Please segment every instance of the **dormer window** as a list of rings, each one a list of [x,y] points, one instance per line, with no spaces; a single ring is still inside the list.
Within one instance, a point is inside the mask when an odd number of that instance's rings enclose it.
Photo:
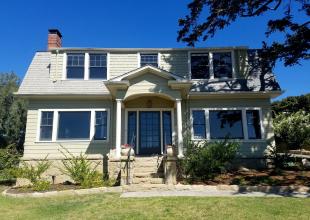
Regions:
[[[83,54],[67,54],[67,71],[66,71],[68,80],[69,79],[84,79],[84,65],[85,55]]]
[[[214,74],[214,78],[232,78],[232,60],[231,53],[229,52],[222,52],[220,53],[213,53],[213,64]]]
[[[107,79],[107,58],[106,54],[89,54],[89,79]]]
[[[140,66],[142,67],[146,65],[151,65],[157,67],[158,67],[158,54],[140,54]]]
[[[232,78],[233,76],[233,69],[232,52],[207,52],[203,53],[191,53],[190,59],[191,67],[190,66],[191,72],[191,79],[223,79]]]

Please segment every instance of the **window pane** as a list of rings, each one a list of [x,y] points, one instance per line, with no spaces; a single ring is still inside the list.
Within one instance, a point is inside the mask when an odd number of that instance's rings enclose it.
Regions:
[[[210,75],[209,74],[209,59],[208,54],[191,54],[191,78],[194,79],[209,79]]]
[[[220,111],[209,111],[210,129],[211,140],[212,139],[223,139],[227,138],[236,139],[243,139],[243,138],[242,115],[241,110],[224,110]]]
[[[107,112],[105,111],[96,111],[96,117],[95,128],[95,132],[94,139],[97,140],[107,140]]]
[[[248,134],[248,138],[251,139],[261,139],[261,129],[260,122],[259,111],[257,110],[247,110],[246,113],[247,122]]]
[[[84,67],[67,67],[67,78],[70,79],[84,79]]]
[[[194,138],[197,139],[202,139],[206,138],[206,134],[205,119],[205,114],[204,110],[195,110],[192,112],[193,118],[193,128]]]
[[[105,67],[90,67],[89,70],[89,78],[92,79],[106,79],[107,77],[107,68]]]
[[[42,112],[41,115],[40,135],[40,140],[52,140],[53,121],[53,112],[51,111],[47,111],[49,112]]]
[[[222,53],[224,52],[220,53],[213,53],[213,58],[214,76],[216,78],[232,78],[232,64],[231,53],[229,52]]]
[[[91,113],[87,111],[85,112],[59,112],[59,116],[58,135],[58,139],[89,139],[90,129],[90,117]]]
[[[152,65],[156,67],[158,67],[158,55],[156,54],[141,54],[140,57],[140,61],[141,67],[147,65]]]
[[[169,111],[163,111],[162,114],[163,114],[162,116],[163,132],[163,140],[164,146],[168,145],[172,145],[172,134],[171,117],[171,112]]]
[[[127,143],[134,147],[135,149],[136,145],[136,141],[137,123],[136,124],[137,117],[137,113],[134,111],[129,111],[128,114],[128,132]]]

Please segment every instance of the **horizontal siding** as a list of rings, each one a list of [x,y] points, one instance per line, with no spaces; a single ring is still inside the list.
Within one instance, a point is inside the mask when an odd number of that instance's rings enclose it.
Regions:
[[[133,70],[138,68],[138,57],[137,53],[110,53],[109,60],[109,72],[110,78],[113,78]]]
[[[24,158],[28,159],[37,158],[44,158],[47,154],[49,158],[62,158],[62,155],[59,150],[61,149],[60,144],[74,154],[86,153],[89,157],[97,157],[106,155],[109,151],[111,147],[113,132],[111,128],[113,123],[111,119],[110,123],[109,138],[109,142],[105,142],[77,141],[67,142],[69,141],[50,143],[36,142],[37,131],[37,127],[39,122],[38,115],[38,109],[61,109],[84,108],[88,109],[95,108],[105,108],[110,109],[113,115],[112,107],[112,103],[107,101],[90,100],[86,101],[81,101],[64,100],[60,101],[50,100],[51,101],[43,100],[33,100],[29,102],[27,118],[26,130],[24,148]]]
[[[182,77],[188,77],[188,55],[187,51],[180,51],[176,52],[162,53],[160,55],[160,64],[159,62],[160,68],[173,73],[178,75]]]
[[[222,108],[255,107],[260,107],[262,110],[262,120],[264,132],[263,140],[259,141],[252,141],[250,140],[242,142],[240,147],[239,154],[240,157],[259,158],[264,157],[264,151],[265,151],[269,141],[273,141],[273,137],[274,135],[272,125],[272,118],[270,104],[270,99],[204,99],[202,100],[189,100],[187,112],[190,112],[190,108]],[[184,117],[189,116],[189,114],[184,111]]]

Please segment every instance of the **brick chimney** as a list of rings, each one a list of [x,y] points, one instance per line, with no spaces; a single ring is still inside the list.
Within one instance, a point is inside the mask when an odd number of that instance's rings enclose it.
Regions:
[[[62,46],[62,36],[59,30],[57,29],[49,29],[48,32],[48,44],[47,49],[49,50],[53,48],[61,48]]]

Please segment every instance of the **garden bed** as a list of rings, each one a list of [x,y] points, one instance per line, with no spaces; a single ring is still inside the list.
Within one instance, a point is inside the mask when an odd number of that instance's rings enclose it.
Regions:
[[[226,185],[231,185],[264,186],[288,186],[292,185],[301,186],[310,186],[310,171],[283,170],[276,172],[273,170],[249,170],[247,171],[231,171],[217,176],[211,180],[201,181],[193,181],[189,183],[192,184],[215,185],[223,184]]]

